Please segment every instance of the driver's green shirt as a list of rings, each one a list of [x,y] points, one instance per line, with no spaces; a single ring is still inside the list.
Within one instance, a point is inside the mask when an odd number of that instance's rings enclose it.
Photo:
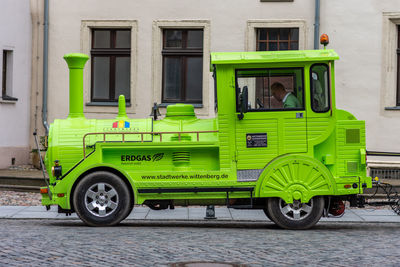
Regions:
[[[284,102],[283,101],[283,106],[286,110],[287,107],[288,109],[293,108],[301,108],[300,102],[298,100],[296,96],[295,96],[291,93],[289,93],[286,98]]]

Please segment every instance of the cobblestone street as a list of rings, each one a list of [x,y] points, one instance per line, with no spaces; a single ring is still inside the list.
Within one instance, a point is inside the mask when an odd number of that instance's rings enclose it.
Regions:
[[[245,264],[247,266],[280,266],[284,265],[305,266],[360,266],[367,265],[392,266],[400,264],[399,238],[400,230],[399,224],[385,223],[320,223],[314,229],[306,231],[292,231],[280,230],[270,223],[231,222],[146,222],[140,221],[126,222],[117,227],[105,228],[94,228],[85,226],[78,220],[0,220],[1,237],[0,250],[0,266],[10,265],[15,266],[39,265],[68,266],[168,266],[173,263],[192,261],[224,262]]]

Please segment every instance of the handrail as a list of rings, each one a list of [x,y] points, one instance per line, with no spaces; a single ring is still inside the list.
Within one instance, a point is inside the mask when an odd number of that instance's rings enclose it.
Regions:
[[[144,141],[144,135],[146,134],[155,135],[159,135],[160,137],[160,142],[162,142],[162,135],[165,134],[178,134],[178,140],[180,143],[181,139],[181,135],[184,134],[196,134],[197,136],[197,141],[199,141],[199,137],[200,133],[216,133],[219,131],[215,130],[213,131],[192,131],[162,132],[100,132],[86,133],[83,137],[83,152],[84,160],[86,157],[86,145],[85,140],[87,136],[92,135],[103,135],[103,142],[106,142],[106,135],[122,135],[122,143],[125,143],[125,135],[141,135],[141,141],[139,142],[143,143]]]

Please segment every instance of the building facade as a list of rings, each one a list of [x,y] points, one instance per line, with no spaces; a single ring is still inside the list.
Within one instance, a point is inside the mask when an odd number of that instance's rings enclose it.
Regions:
[[[210,52],[303,49],[314,49],[314,29],[316,15],[315,0],[272,1],[260,0],[198,1],[158,0],[142,1],[120,0],[116,1],[96,0],[79,1],[79,5],[67,0],[56,0],[49,3],[48,119],[50,123],[57,118],[66,118],[68,111],[68,68],[62,58],[65,53],[79,52],[91,55],[84,72],[84,111],[87,118],[112,118],[117,115],[117,96],[122,93],[127,97],[127,116],[138,118],[149,116],[154,102],[161,106],[161,113],[165,115],[165,107],[172,103],[192,103],[199,117],[214,117],[214,101],[213,80],[209,65]],[[400,72],[398,67],[400,55],[400,1],[385,0],[321,1],[319,11],[320,33],[327,33],[330,38],[329,48],[336,50],[341,59],[336,63],[336,85],[337,107],[348,110],[358,118],[367,121],[367,149],[374,151],[400,151],[398,136],[400,129]],[[43,0],[31,0],[33,22],[35,26],[33,32],[34,66],[32,84],[32,94],[40,96],[31,103],[31,119],[41,117],[41,60],[43,56],[42,32],[43,12]],[[372,164],[384,164],[389,161],[396,165],[396,158],[370,158]],[[44,129],[39,119],[31,124],[31,131],[35,128]]]
[[[30,109],[31,85],[31,26],[30,6],[28,1],[22,1],[4,0],[1,3],[0,16],[0,65],[1,69],[0,76],[1,85],[2,89],[0,95],[0,168],[29,163],[30,153],[29,135],[30,129],[29,113]]]

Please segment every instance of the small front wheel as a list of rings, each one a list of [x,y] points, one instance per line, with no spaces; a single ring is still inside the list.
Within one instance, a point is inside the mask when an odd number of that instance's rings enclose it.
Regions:
[[[103,171],[98,171],[85,176],[78,184],[73,195],[73,202],[75,210],[80,219],[90,226],[109,226],[116,225],[125,218],[126,218],[132,207],[132,198],[126,184],[115,174]]]
[[[283,200],[279,198],[274,198],[270,199],[267,203],[267,210],[271,220],[275,222],[279,227],[287,229],[308,229],[315,225],[318,222],[322,215],[324,206],[324,197],[314,197],[307,203],[302,203],[298,200],[294,200],[290,205]]]

